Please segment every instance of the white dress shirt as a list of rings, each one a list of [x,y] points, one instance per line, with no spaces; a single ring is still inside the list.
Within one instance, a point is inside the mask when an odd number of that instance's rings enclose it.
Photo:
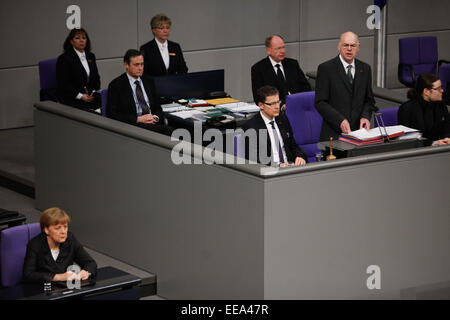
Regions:
[[[127,76],[129,80],[129,82],[133,92],[133,97],[135,102],[136,108],[136,112],[138,116],[142,115],[142,109],[138,101],[136,93],[136,86],[135,81],[138,80],[140,84],[144,97],[144,98],[146,102],[150,109],[150,105],[149,100],[142,82],[141,78],[138,78],[136,79],[132,77],[127,73]],[[150,112],[151,114],[151,109]]]
[[[282,72],[285,79],[286,81],[286,77],[283,66],[281,61],[279,62],[274,61],[269,55],[269,59],[274,69],[275,74],[277,74],[278,68],[277,69],[276,64],[279,64],[280,66],[280,68]],[[291,94],[288,90],[287,94],[289,95]]]
[[[165,65],[167,71],[169,69],[170,57],[169,58],[168,44],[167,40],[163,43],[161,43],[157,40],[155,39],[156,42],[160,51],[161,55]]]
[[[354,79],[355,75],[355,60],[354,58],[351,64],[349,64],[344,60],[340,54],[339,53],[339,57],[344,67],[345,72],[347,75],[347,67],[348,65],[352,65],[351,71],[353,79]]]
[[[272,120],[269,119],[260,111],[261,116],[265,123],[269,136],[271,143],[271,148],[273,160],[275,163],[279,164],[280,162],[279,150],[277,145],[275,139],[272,127],[270,123],[273,119],[274,123],[274,126],[279,138],[282,151],[285,162],[287,162],[287,161],[286,153],[284,147],[284,143],[280,132],[274,117]]]

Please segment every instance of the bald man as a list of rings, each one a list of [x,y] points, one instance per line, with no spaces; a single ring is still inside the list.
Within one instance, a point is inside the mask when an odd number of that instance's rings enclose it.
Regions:
[[[282,37],[278,35],[273,35],[266,38],[265,43],[266,52],[268,56],[253,65],[251,69],[252,90],[255,103],[257,99],[257,90],[264,86],[269,85],[278,89],[281,102],[282,100],[282,105],[281,109],[284,110],[285,98],[287,95],[312,90],[310,85],[301,69],[297,60],[286,57],[286,50],[284,41]]]
[[[348,133],[363,128],[369,129],[372,112],[376,109],[372,89],[371,69],[369,65],[355,58],[360,46],[358,36],[354,33],[349,31],[342,34],[339,41],[338,46],[339,55],[334,58],[319,65],[317,72],[316,86],[315,91],[315,104],[316,108],[323,118],[320,141],[329,140],[331,136],[335,139],[342,133]]]

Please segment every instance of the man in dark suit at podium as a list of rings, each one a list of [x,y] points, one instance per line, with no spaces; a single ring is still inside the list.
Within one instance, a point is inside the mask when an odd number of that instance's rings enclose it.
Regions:
[[[157,98],[155,96],[155,90],[153,80],[143,75],[144,65],[144,61],[143,54],[139,51],[131,49],[126,52],[124,59],[124,66],[127,71],[109,83],[106,111],[108,117],[124,122],[165,134],[170,134],[170,130],[164,123],[165,117]]]
[[[248,141],[245,144],[245,153],[247,159],[261,163],[266,164],[261,156],[267,157],[267,162],[271,162],[271,165],[284,167],[291,163],[296,166],[305,165],[307,160],[306,153],[296,144],[289,121],[285,115],[280,113],[280,102],[278,91],[275,87],[268,86],[264,86],[256,91],[256,101],[261,111],[243,125],[242,129],[245,131],[251,129],[256,131],[256,141]],[[261,130],[265,131],[267,137],[267,141],[260,141]],[[264,153],[264,149],[267,153],[262,156],[259,152]]]
[[[285,57],[286,55],[285,43],[282,37],[278,35],[272,35],[265,40],[265,45],[268,56],[252,66],[251,71],[252,90],[254,101],[256,101],[256,93],[258,89],[266,85],[272,86],[278,89],[280,98],[282,102],[282,111],[285,103],[286,95],[313,90],[310,85],[301,69],[297,60]]]
[[[346,133],[363,128],[369,129],[372,112],[376,109],[372,89],[371,69],[369,65],[355,58],[360,46],[358,36],[352,32],[347,32],[342,34],[338,45],[339,55],[332,59],[319,65],[317,75],[315,93],[315,104],[316,108],[323,118],[320,141],[330,140],[330,137],[337,138],[339,134]]]

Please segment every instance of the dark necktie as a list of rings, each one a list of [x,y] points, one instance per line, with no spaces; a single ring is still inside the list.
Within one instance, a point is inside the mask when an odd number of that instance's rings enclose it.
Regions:
[[[351,70],[352,69],[352,65],[348,65],[347,68],[347,76],[349,80],[350,84],[354,83],[353,82],[353,78]]]
[[[136,89],[136,94],[138,102],[142,110],[142,115],[151,113],[150,112],[150,109],[145,100],[141,86],[139,80],[137,80],[135,81]]]
[[[276,73],[277,77],[280,87],[282,95],[285,96],[287,92],[286,87],[286,81],[280,66],[280,64],[276,64],[277,71]]]
[[[274,137],[275,141],[275,145],[276,143],[278,146],[278,151],[279,155],[280,163],[285,163],[282,149],[279,136],[276,129],[275,130],[274,122],[273,120],[269,122],[271,124]]]

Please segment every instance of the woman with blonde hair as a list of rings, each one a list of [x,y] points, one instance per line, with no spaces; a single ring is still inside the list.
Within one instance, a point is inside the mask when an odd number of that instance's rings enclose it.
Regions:
[[[88,253],[84,249],[72,233],[68,231],[68,225],[71,219],[66,212],[56,207],[45,210],[40,217],[40,224],[42,232],[28,242],[23,271],[23,280],[27,282],[43,282],[77,280],[85,280],[96,275],[97,267],[96,263]],[[67,270],[69,267],[77,263],[81,270],[79,274]]]

